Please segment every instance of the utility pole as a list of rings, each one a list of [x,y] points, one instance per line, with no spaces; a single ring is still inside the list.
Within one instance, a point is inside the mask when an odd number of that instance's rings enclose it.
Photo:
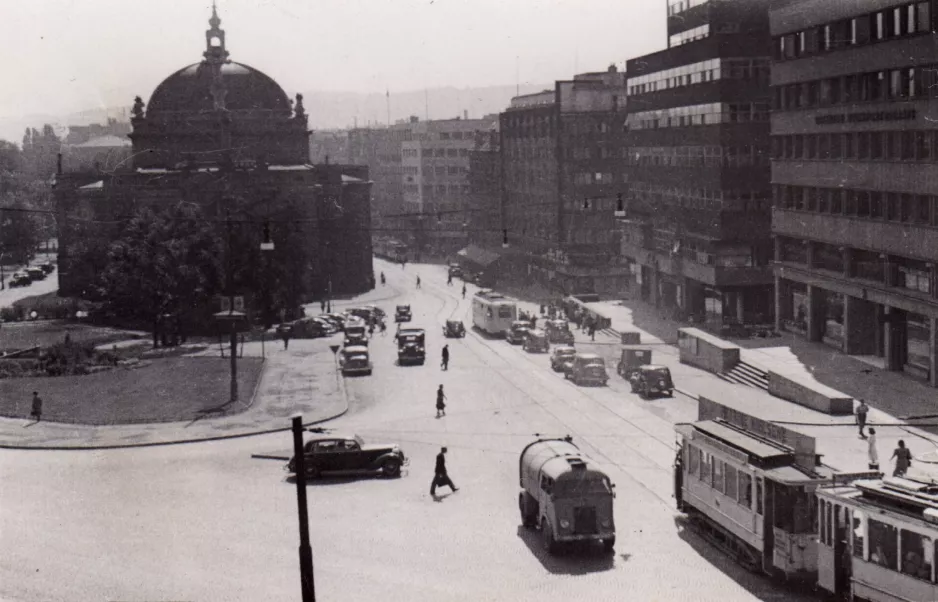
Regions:
[[[226,278],[227,282],[227,291],[229,298],[229,311],[231,315],[230,326],[230,374],[231,378],[230,389],[230,402],[235,403],[238,399],[237,364],[237,322],[234,318],[235,307],[234,298],[233,273],[233,225],[229,210],[226,215],[227,237],[228,246]]]
[[[300,542],[299,550],[302,602],[315,602],[315,594],[312,552],[309,539],[308,511],[306,493],[306,470],[302,436],[303,428],[301,416],[293,416],[292,421],[292,428],[294,447],[295,469],[297,493]]]

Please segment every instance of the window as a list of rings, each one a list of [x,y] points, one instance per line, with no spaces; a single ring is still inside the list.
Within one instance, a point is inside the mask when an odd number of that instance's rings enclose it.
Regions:
[[[724,489],[724,471],[723,473],[724,461],[714,458],[712,463],[713,467],[713,480],[712,487],[722,493]]]
[[[712,483],[712,456],[706,452],[702,452],[701,461],[701,467],[700,476],[702,481],[709,485]]]
[[[752,477],[749,473],[743,472],[739,472],[738,477],[738,502],[748,509],[752,509]]]
[[[931,568],[933,563],[934,551],[931,538],[912,531],[903,530],[899,531],[902,556],[901,572],[926,581],[931,581]]]
[[[898,570],[898,532],[897,528],[889,524],[870,518],[868,522],[869,550],[869,561],[892,570]]]
[[[866,518],[864,513],[858,510],[854,510],[853,515],[852,530],[853,544],[852,549],[854,557],[865,559],[866,557],[865,553],[866,525]]]
[[[738,485],[737,480],[737,472],[736,468],[726,463],[724,471],[725,487],[724,486],[725,495],[735,501],[737,498],[737,489]]]
[[[916,5],[916,23],[918,32],[927,32],[931,31],[931,26],[930,3],[926,1],[927,2],[918,2]]]
[[[830,545],[830,543],[827,539],[827,527],[826,513],[825,511],[829,503],[823,499],[819,499],[818,502],[820,509],[819,515],[820,519],[818,532],[820,544]]]
[[[763,481],[761,477],[757,477],[756,482],[756,513],[762,515],[763,513]]]
[[[697,448],[692,446],[688,446],[689,451],[688,468],[688,473],[693,475],[697,475],[698,473],[700,462],[700,450]]]

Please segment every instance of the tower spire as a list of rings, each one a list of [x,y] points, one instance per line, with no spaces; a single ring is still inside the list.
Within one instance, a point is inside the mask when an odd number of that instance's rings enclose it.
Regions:
[[[206,32],[206,50],[203,55],[208,62],[217,63],[221,63],[227,61],[229,53],[227,51],[225,45],[225,32],[220,28],[221,20],[218,16],[216,4],[213,0],[212,7],[212,14],[209,20],[210,27]]]

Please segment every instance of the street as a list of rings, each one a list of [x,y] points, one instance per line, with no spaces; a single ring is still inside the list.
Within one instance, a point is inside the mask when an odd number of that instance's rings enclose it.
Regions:
[[[425,366],[398,367],[392,327],[371,341],[374,376],[345,379],[350,405],[348,414],[323,426],[360,435],[368,442],[398,442],[410,460],[400,479],[328,478],[308,484],[310,528],[318,600],[615,600],[801,600],[764,577],[750,574],[684,528],[672,500],[673,423],[696,419],[696,401],[681,395],[647,402],[630,393],[611,365],[609,387],[577,387],[550,370],[547,354],[528,354],[502,340],[487,340],[470,329],[465,339],[444,339],[440,328],[446,319],[461,319],[469,328],[472,285],[465,301],[460,298],[461,281],[448,288],[443,267],[412,265],[405,269],[376,261],[400,296],[380,304],[393,320],[394,304],[410,302],[415,316],[409,326],[426,328],[428,357]],[[275,450],[290,454],[291,437],[284,433],[217,442],[126,450],[61,452],[5,450],[0,457],[0,529],[5,552],[0,562],[0,599],[13,601],[96,600],[299,600],[298,538],[295,487],[285,479],[282,461],[255,459],[250,455]],[[538,436],[567,436],[606,468],[616,486],[617,545],[613,557],[599,551],[547,557],[537,533],[521,528],[518,505],[518,453]],[[446,444],[449,472],[460,491],[435,501],[429,494],[435,454]],[[448,399],[446,417],[435,418],[435,389],[443,383]],[[439,369],[442,344],[450,344],[450,370]],[[418,271],[424,286],[414,290]]]

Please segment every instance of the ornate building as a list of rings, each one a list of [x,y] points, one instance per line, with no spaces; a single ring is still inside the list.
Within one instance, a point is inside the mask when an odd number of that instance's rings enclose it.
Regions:
[[[127,219],[142,207],[169,208],[182,204],[195,204],[222,229],[229,216],[247,241],[260,237],[266,223],[276,244],[289,232],[290,245],[281,244],[263,261],[290,262],[289,284],[296,302],[307,302],[334,293],[359,293],[374,285],[371,257],[370,187],[367,167],[310,163],[307,118],[300,93],[293,102],[273,79],[250,66],[230,60],[220,20],[213,6],[203,60],[176,71],[156,87],[147,106],[138,95],[132,109],[132,153],[126,161],[107,172],[98,169],[58,174],[55,190],[59,229],[60,290],[63,295],[88,295],[103,256],[87,249],[118,237]],[[258,279],[246,278],[237,293],[251,299],[256,290],[243,290]]]

